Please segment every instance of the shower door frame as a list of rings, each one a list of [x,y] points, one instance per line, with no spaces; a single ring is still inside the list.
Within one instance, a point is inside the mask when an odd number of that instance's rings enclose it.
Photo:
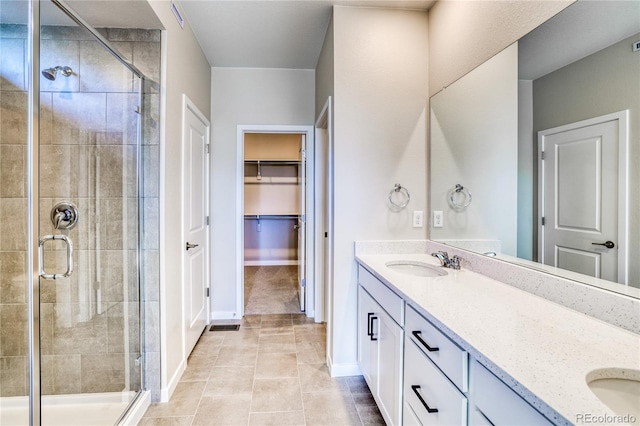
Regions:
[[[42,418],[41,407],[42,391],[41,387],[40,296],[40,260],[38,255],[40,243],[39,229],[40,225],[39,175],[40,113],[40,62],[41,20],[40,0],[29,0],[27,49],[28,119],[27,174],[27,202],[28,224],[27,228],[28,250],[27,254],[28,262],[27,273],[32,277],[26,281],[30,288],[28,292],[28,310],[29,354],[28,358],[29,390],[29,425],[40,425]],[[144,118],[144,106],[143,97],[146,77],[138,68],[121,56],[119,52],[94,28],[76,13],[62,0],[49,0],[72,20],[92,34],[96,41],[124,66],[140,79],[139,104],[139,115]],[[142,154],[141,150],[142,140],[142,126],[139,121],[137,132],[137,179],[138,195],[142,194]],[[140,246],[141,232],[138,231],[138,265],[140,265]],[[129,408],[134,404],[140,395],[139,391],[130,403]],[[143,318],[143,305],[140,300],[139,317]],[[144,374],[141,378],[141,389],[144,389]],[[127,414],[123,413],[118,421]]]

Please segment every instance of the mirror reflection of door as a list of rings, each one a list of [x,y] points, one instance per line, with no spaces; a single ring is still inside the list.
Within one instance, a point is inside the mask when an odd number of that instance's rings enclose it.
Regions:
[[[624,190],[618,191],[618,181],[626,179],[625,164],[619,164],[620,152],[625,152],[624,135],[619,135],[620,117],[616,115],[601,117],[539,132],[539,141],[542,154],[541,175],[541,218],[541,259],[545,264],[595,277],[624,283],[626,279],[624,223],[619,224],[619,218],[626,219]]]

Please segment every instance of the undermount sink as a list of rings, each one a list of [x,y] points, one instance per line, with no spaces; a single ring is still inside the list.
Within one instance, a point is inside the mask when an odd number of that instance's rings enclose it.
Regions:
[[[419,261],[399,260],[401,261],[391,261],[386,263],[385,266],[395,271],[406,274],[421,277],[438,277],[447,275],[447,271],[442,268]]]
[[[640,371],[636,370],[611,368],[609,369],[601,369],[590,372],[586,377],[588,386],[595,395],[608,407],[617,415],[635,417],[636,421],[640,418]]]

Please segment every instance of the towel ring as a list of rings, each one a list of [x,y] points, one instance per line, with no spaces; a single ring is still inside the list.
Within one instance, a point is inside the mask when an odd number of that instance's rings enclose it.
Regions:
[[[405,208],[408,204],[410,200],[410,195],[407,189],[403,187],[399,184],[395,184],[394,189],[391,190],[388,197],[390,204],[396,208],[401,209]],[[400,200],[394,201],[394,194],[398,193]]]
[[[462,210],[469,206],[472,200],[472,196],[468,189],[465,189],[461,184],[456,184],[456,186],[450,190],[448,194],[449,198],[450,204],[454,209],[458,210]],[[462,200],[455,195],[462,194]]]

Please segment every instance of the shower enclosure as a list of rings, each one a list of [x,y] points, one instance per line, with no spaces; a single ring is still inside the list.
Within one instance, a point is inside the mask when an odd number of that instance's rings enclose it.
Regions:
[[[144,385],[142,265],[141,261],[143,174],[144,141],[149,122],[146,106],[153,85],[131,61],[137,47],[130,36],[116,31],[114,44],[108,40],[113,31],[92,29],[62,2],[26,0],[1,3],[0,9],[0,424],[115,424],[125,418],[124,413],[139,400]]]

